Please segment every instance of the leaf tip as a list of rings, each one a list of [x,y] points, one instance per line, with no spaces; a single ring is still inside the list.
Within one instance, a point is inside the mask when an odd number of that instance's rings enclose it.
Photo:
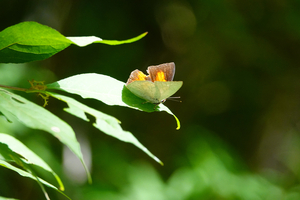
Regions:
[[[63,191],[65,190],[64,186],[60,186],[59,188],[62,192]]]
[[[157,162],[163,166],[164,166],[164,164],[161,160],[154,156],[153,159]]]
[[[181,126],[180,123],[179,119],[173,114],[174,117],[177,123],[177,127],[176,130],[179,130]]]

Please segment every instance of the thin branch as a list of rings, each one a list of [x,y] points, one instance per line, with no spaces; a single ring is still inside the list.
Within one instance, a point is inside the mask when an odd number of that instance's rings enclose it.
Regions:
[[[29,89],[15,87],[2,85],[0,83],[0,87],[14,90],[22,91],[27,92]]]

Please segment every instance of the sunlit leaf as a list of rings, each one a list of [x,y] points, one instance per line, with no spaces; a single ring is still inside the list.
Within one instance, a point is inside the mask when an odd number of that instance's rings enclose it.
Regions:
[[[156,105],[151,103],[145,103],[145,100],[141,99],[130,92],[125,85],[125,83],[108,76],[94,73],[90,73],[86,74],[82,74],[73,76],[47,85],[47,89],[53,89],[62,90],[70,93],[77,94],[85,98],[91,98],[99,100],[108,105],[115,105],[127,107],[136,109],[142,111],[148,112],[161,111],[165,111],[175,117],[177,124],[177,129],[181,128],[180,127],[180,123],[176,116],[164,105],[162,103],[155,108]]]
[[[87,113],[95,117],[96,121],[93,125],[98,129],[105,133],[118,139],[122,141],[134,144],[136,146],[142,150],[152,158],[161,164],[163,163],[155,156],[144,146],[132,135],[132,133],[125,131],[121,128],[119,120],[113,117],[101,112],[87,106],[69,97],[53,93],[47,93],[54,97],[67,103],[69,107],[64,110],[86,121],[89,121],[86,116],[85,113]]]
[[[98,37],[94,36],[90,36],[74,37],[65,37],[68,39],[72,41],[73,43],[73,44],[77,45],[81,47],[86,46],[93,43],[101,43],[111,45],[118,45],[122,44],[131,43],[139,40],[142,38],[146,35],[147,35],[147,32],[144,33],[136,37],[130,39],[124,40],[104,40]]]
[[[19,175],[30,178],[36,181],[36,177],[35,177],[31,174],[27,172],[12,165],[5,161],[0,159],[0,166],[2,166],[18,173]],[[40,178],[38,178],[40,183],[44,184],[44,185],[53,189],[57,191],[69,199],[70,199],[69,197],[62,192],[56,187]]]
[[[58,175],[49,167],[47,163],[42,160],[42,159],[29,149],[22,143],[20,141],[9,135],[8,134],[0,133],[0,143],[6,144],[12,151],[22,156],[27,163],[36,165],[53,174],[56,179],[58,182],[62,191],[64,190],[64,187]]]
[[[36,22],[23,22],[7,28],[0,32],[0,63],[10,63],[8,62],[18,63],[27,62],[46,59],[69,46],[72,42],[66,38],[57,31],[47,26],[40,24]]]
[[[67,145],[80,160],[83,164],[88,174],[90,180],[90,175],[84,162],[79,143],[76,138],[73,129],[69,125],[59,118],[44,108],[35,104],[20,96],[9,92],[0,88],[0,111],[11,121],[18,120],[24,124],[24,125],[34,129],[44,130],[44,131],[48,132],[59,139],[63,144]]]
[[[85,46],[94,43],[101,43],[109,45],[117,45],[134,42],[144,37],[148,33],[144,33],[136,37],[129,39],[120,41],[116,40],[103,40],[100,38],[95,36],[73,37],[66,37],[54,29],[36,22],[28,21],[30,22],[23,22],[9,27],[0,32],[0,63],[19,63],[28,62],[46,59],[57,53],[61,51],[70,45],[73,44],[80,46]]]

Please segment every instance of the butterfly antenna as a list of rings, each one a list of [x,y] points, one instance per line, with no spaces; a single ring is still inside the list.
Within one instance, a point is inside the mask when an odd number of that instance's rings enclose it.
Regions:
[[[181,100],[177,100],[181,97],[180,96],[178,97],[169,97],[166,99],[177,102],[183,102]]]

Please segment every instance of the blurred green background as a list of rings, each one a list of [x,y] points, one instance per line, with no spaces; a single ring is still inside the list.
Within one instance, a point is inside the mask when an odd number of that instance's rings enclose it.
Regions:
[[[94,35],[104,39],[127,39],[148,31],[148,35],[140,41],[130,44],[115,46],[96,44],[81,48],[74,45],[48,59],[43,61],[14,65],[10,64],[0,65],[0,83],[20,87],[29,87],[27,80],[44,80],[49,83],[74,75],[84,73],[98,73],[108,75],[125,82],[134,69],[146,70],[147,66],[175,61],[176,67],[175,79],[185,82],[176,95],[181,97],[182,103],[169,101],[165,103],[181,121],[181,129],[176,131],[176,123],[173,117],[163,112],[145,113],[123,107],[109,106],[95,100],[89,100],[73,97],[90,106],[118,118],[122,123],[123,129],[130,131],[153,153],[165,163],[162,167],[133,145],[121,142],[102,133],[92,127],[92,123],[85,122],[61,111],[67,105],[50,98],[48,109],[70,124],[74,129],[82,145],[84,155],[91,169],[93,184],[88,184],[81,164],[57,139],[44,132],[28,129],[20,124],[10,124],[0,117],[0,132],[9,133],[23,142],[40,156],[61,176],[66,187],[65,193],[75,200],[141,200],[256,199],[300,199],[300,139],[299,135],[300,121],[300,0],[246,0],[242,1],[232,0],[221,1],[213,0],[179,0],[175,1],[157,0],[150,1],[92,0],[88,1],[76,0],[0,0],[0,30],[23,21],[36,21],[54,28],[66,36],[89,36]],[[44,199],[38,184],[4,168],[0,168],[0,195],[22,199]],[[38,96],[18,93],[42,106],[43,102]],[[36,169],[43,178],[55,184],[54,178],[40,169]],[[66,199],[55,191],[47,189],[52,199]]]

